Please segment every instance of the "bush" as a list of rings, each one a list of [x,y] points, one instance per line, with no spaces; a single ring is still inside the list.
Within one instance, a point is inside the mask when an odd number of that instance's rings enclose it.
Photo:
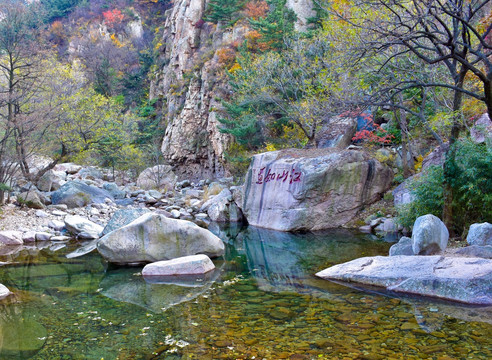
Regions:
[[[410,203],[397,208],[398,216],[398,222],[405,227],[410,228],[418,217],[427,214],[432,214],[438,217],[441,217],[444,203],[443,194],[443,188],[444,176],[442,167],[438,166],[433,166],[429,168],[417,178],[410,182],[408,186],[414,198],[414,201]]]
[[[429,213],[441,217],[444,204],[444,185],[446,180],[451,187],[453,195],[452,203],[453,229],[462,234],[471,224],[479,222],[492,222],[492,149],[484,144],[476,144],[467,139],[459,141],[455,144],[448,155],[445,166],[446,172],[439,166],[434,166],[425,170],[419,178],[410,183],[409,187],[414,198],[413,202],[397,209],[399,223],[406,227],[412,226],[416,218]]]

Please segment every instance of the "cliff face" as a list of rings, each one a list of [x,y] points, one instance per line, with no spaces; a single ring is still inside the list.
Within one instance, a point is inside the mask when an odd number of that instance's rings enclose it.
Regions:
[[[151,87],[151,98],[162,98],[164,116],[167,127],[161,150],[166,160],[175,167],[175,172],[182,178],[210,178],[228,175],[224,163],[224,152],[232,140],[229,135],[221,134],[218,130],[217,109],[221,107],[220,101],[227,97],[229,91],[224,66],[220,64],[216,51],[242,41],[249,30],[246,23],[239,22],[231,29],[222,29],[218,26],[202,21],[208,0],[175,0],[174,5],[168,12],[161,39],[160,58],[160,65]],[[307,3],[312,10],[311,0],[291,0],[289,4],[299,15],[298,26],[301,30],[309,11],[301,11]]]

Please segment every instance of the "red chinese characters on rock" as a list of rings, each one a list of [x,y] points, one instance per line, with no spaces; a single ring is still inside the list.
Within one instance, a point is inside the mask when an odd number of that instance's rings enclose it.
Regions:
[[[296,169],[291,169],[291,171],[287,170],[281,170],[277,173],[273,172],[270,168],[265,174],[266,167],[264,167],[259,170],[257,178],[256,184],[265,184],[271,181],[279,181],[285,183],[288,179],[290,184],[301,181],[301,177],[302,173],[299,171],[294,170]]]

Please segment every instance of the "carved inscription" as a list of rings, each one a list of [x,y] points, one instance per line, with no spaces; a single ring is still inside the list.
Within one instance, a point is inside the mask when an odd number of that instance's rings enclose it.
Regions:
[[[276,181],[286,183],[284,182],[289,181],[289,185],[290,184],[301,181],[302,172],[298,171],[294,169],[288,170],[275,170],[269,169],[266,172],[266,167],[259,169],[253,169],[254,173],[257,174],[256,184],[265,184],[271,181]]]

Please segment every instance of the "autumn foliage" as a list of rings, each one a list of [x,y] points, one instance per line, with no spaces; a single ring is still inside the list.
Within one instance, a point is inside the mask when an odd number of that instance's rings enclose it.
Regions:
[[[110,10],[103,13],[104,20],[106,24],[110,27],[120,24],[123,20],[124,19],[124,15],[120,10],[116,9],[112,10]]]
[[[264,1],[260,0],[261,1],[254,0],[256,1],[251,1],[246,4],[244,10],[246,17],[247,17],[255,19],[262,18],[266,17],[267,11],[268,13],[269,8],[268,4]]]

